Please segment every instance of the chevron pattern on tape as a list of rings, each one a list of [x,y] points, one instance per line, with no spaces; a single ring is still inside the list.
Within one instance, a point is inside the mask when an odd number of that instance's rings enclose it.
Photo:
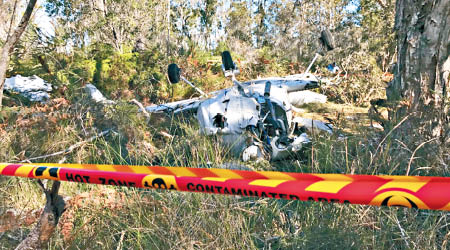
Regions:
[[[312,174],[264,171],[250,171],[223,169],[147,166],[75,164],[52,164],[48,163],[36,164],[16,164],[0,163],[0,175],[56,180],[85,183],[122,186],[155,189],[164,189],[181,191],[248,196],[310,201],[344,203],[384,206],[399,206],[412,208],[450,211],[450,177],[396,176],[380,176],[333,174]]]

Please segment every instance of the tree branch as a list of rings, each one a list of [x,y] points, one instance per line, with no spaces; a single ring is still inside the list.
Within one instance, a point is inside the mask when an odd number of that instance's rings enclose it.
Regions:
[[[8,37],[8,38],[5,44],[5,48],[7,48],[10,54],[14,48],[15,45],[24,31],[28,24],[35,6],[37,1],[38,0],[30,0],[28,3],[27,7],[18,26],[15,30],[12,36]]]
[[[377,3],[384,9],[386,9],[387,5],[383,0],[377,0]]]
[[[55,156],[68,153],[73,151],[75,149],[100,137],[102,137],[106,135],[112,131],[110,130],[106,130],[96,135],[91,137],[88,139],[84,141],[79,142],[75,144],[64,150],[50,154],[41,156],[35,157],[20,161],[21,163],[25,162],[29,162],[34,160],[46,158]]]
[[[142,103],[141,103],[135,99],[131,99],[133,100],[129,101],[137,105],[141,110],[146,118],[150,118],[150,115],[146,110]]]
[[[10,34],[11,36],[11,31],[14,23],[16,12],[16,11],[18,0],[16,0],[14,3],[13,10],[10,21],[10,24],[8,29],[6,41],[9,40]]]

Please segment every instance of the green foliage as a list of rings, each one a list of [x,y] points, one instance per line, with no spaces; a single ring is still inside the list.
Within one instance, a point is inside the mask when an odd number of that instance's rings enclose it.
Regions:
[[[332,81],[333,85],[322,88],[324,92],[329,98],[329,100],[340,103],[345,103],[360,106],[369,106],[370,100],[380,98],[385,98],[385,94],[386,82],[383,81],[383,73],[376,61],[376,57],[369,54],[361,53],[353,53],[348,61],[340,65],[344,70],[339,76],[333,76]],[[324,74],[328,74],[326,71]]]
[[[336,84],[321,88],[333,102],[348,104],[362,114],[368,110],[353,106],[367,106],[371,99],[384,97],[385,82],[381,80],[394,58],[393,15],[394,1],[361,0],[356,14],[345,10],[351,1],[185,1],[171,0],[171,24],[166,21],[166,1],[103,1],[103,8],[98,2],[50,0],[46,5],[47,12],[58,19],[54,37],[46,40],[41,33],[28,30],[28,36],[14,52],[8,74],[37,75],[56,85],[66,85],[60,91],[71,104],[58,108],[56,104],[30,105],[15,97],[0,114],[0,162],[18,161],[63,150],[104,130],[113,129],[112,133],[64,155],[67,162],[205,167],[211,165],[216,167],[228,162],[241,167],[243,162],[232,158],[216,137],[203,137],[190,119],[165,119],[153,114],[148,122],[135,106],[126,102],[134,97],[146,105],[199,96],[194,90],[182,82],[173,86],[167,81],[166,68],[169,63],[178,63],[184,76],[206,92],[228,87],[232,84],[222,75],[220,52],[229,49],[241,72],[239,80],[300,73],[304,71],[318,48],[316,40],[321,29],[331,28],[339,47],[318,60],[312,71]],[[154,191],[64,183],[62,192],[73,200],[55,236],[49,244],[49,248],[124,248],[128,249],[169,248],[333,249],[390,248],[447,248],[449,225],[443,212],[341,205]],[[411,174],[449,176],[444,157],[449,148],[438,148],[431,154],[425,146],[412,155],[412,148],[384,133],[368,128],[367,115],[357,115],[355,111],[343,111],[345,105],[327,104],[302,107],[310,113],[335,114],[336,135],[314,134],[314,146],[305,151],[302,159],[271,163],[264,161],[245,164],[249,169],[323,173],[402,174],[411,166]],[[39,188],[32,180],[0,177],[0,216],[7,208],[13,208],[25,214],[44,205]],[[92,105],[84,100],[81,87],[91,82],[118,104],[112,106]],[[29,225],[0,236],[0,247],[13,247],[31,229]],[[335,61],[343,71],[337,76],[326,71],[324,67]],[[59,162],[63,155],[44,159],[48,162]],[[143,43],[142,49],[135,46],[138,40]],[[168,28],[171,34],[167,45]]]
[[[100,89],[105,91],[110,94],[116,91],[122,91],[128,89],[129,83],[133,76],[136,72],[136,59],[134,53],[127,53],[123,54],[114,54],[108,58],[99,60],[96,65],[96,70],[99,75],[99,79],[96,83]]]
[[[384,5],[381,5],[379,1],[367,0],[362,0],[358,11],[360,15],[361,23],[364,28],[362,35],[363,40],[367,41],[369,54],[376,56],[377,62],[382,71],[386,72],[388,69],[395,52],[395,35],[394,31],[395,1],[384,1]]]

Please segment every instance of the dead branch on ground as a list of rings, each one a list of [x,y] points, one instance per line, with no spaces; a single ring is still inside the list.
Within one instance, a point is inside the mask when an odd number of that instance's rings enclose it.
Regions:
[[[91,142],[100,137],[102,137],[110,133],[112,131],[110,130],[105,130],[98,134],[89,138],[89,139],[82,141],[70,146],[70,147],[64,150],[50,154],[45,155],[31,158],[20,161],[21,163],[26,162],[30,162],[34,160],[42,159],[59,155],[64,154],[70,153],[71,152],[75,149],[84,145],[87,143]]]

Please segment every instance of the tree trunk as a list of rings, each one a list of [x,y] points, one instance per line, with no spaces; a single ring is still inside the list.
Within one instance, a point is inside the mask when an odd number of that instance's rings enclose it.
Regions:
[[[395,25],[398,53],[394,79],[386,90],[389,102],[398,104],[396,109],[391,114],[391,118],[397,122],[407,116],[407,120],[398,128],[398,133],[402,138],[417,139],[423,141],[433,138],[438,142],[444,143],[449,140],[449,100],[450,44],[449,40],[450,32],[450,0],[429,0],[425,1],[411,0],[397,0]]]
[[[60,186],[60,181],[55,181],[52,186],[51,190],[47,190],[42,184],[46,198],[46,203],[43,211],[41,215],[39,220],[36,225],[23,241],[16,247],[16,250],[35,249],[44,249],[49,240],[57,226],[60,218],[65,209],[65,203],[62,197],[58,193]]]
[[[18,26],[15,30],[13,34],[8,34],[5,44],[1,50],[0,57],[0,110],[2,106],[3,91],[6,74],[7,69],[9,64],[9,56],[12,51],[19,40],[20,37],[26,28],[28,24],[37,1],[38,0],[30,0],[20,22]]]
[[[2,106],[3,92],[4,85],[6,74],[7,69],[9,62],[9,49],[5,46],[1,49],[0,56],[0,111]]]

